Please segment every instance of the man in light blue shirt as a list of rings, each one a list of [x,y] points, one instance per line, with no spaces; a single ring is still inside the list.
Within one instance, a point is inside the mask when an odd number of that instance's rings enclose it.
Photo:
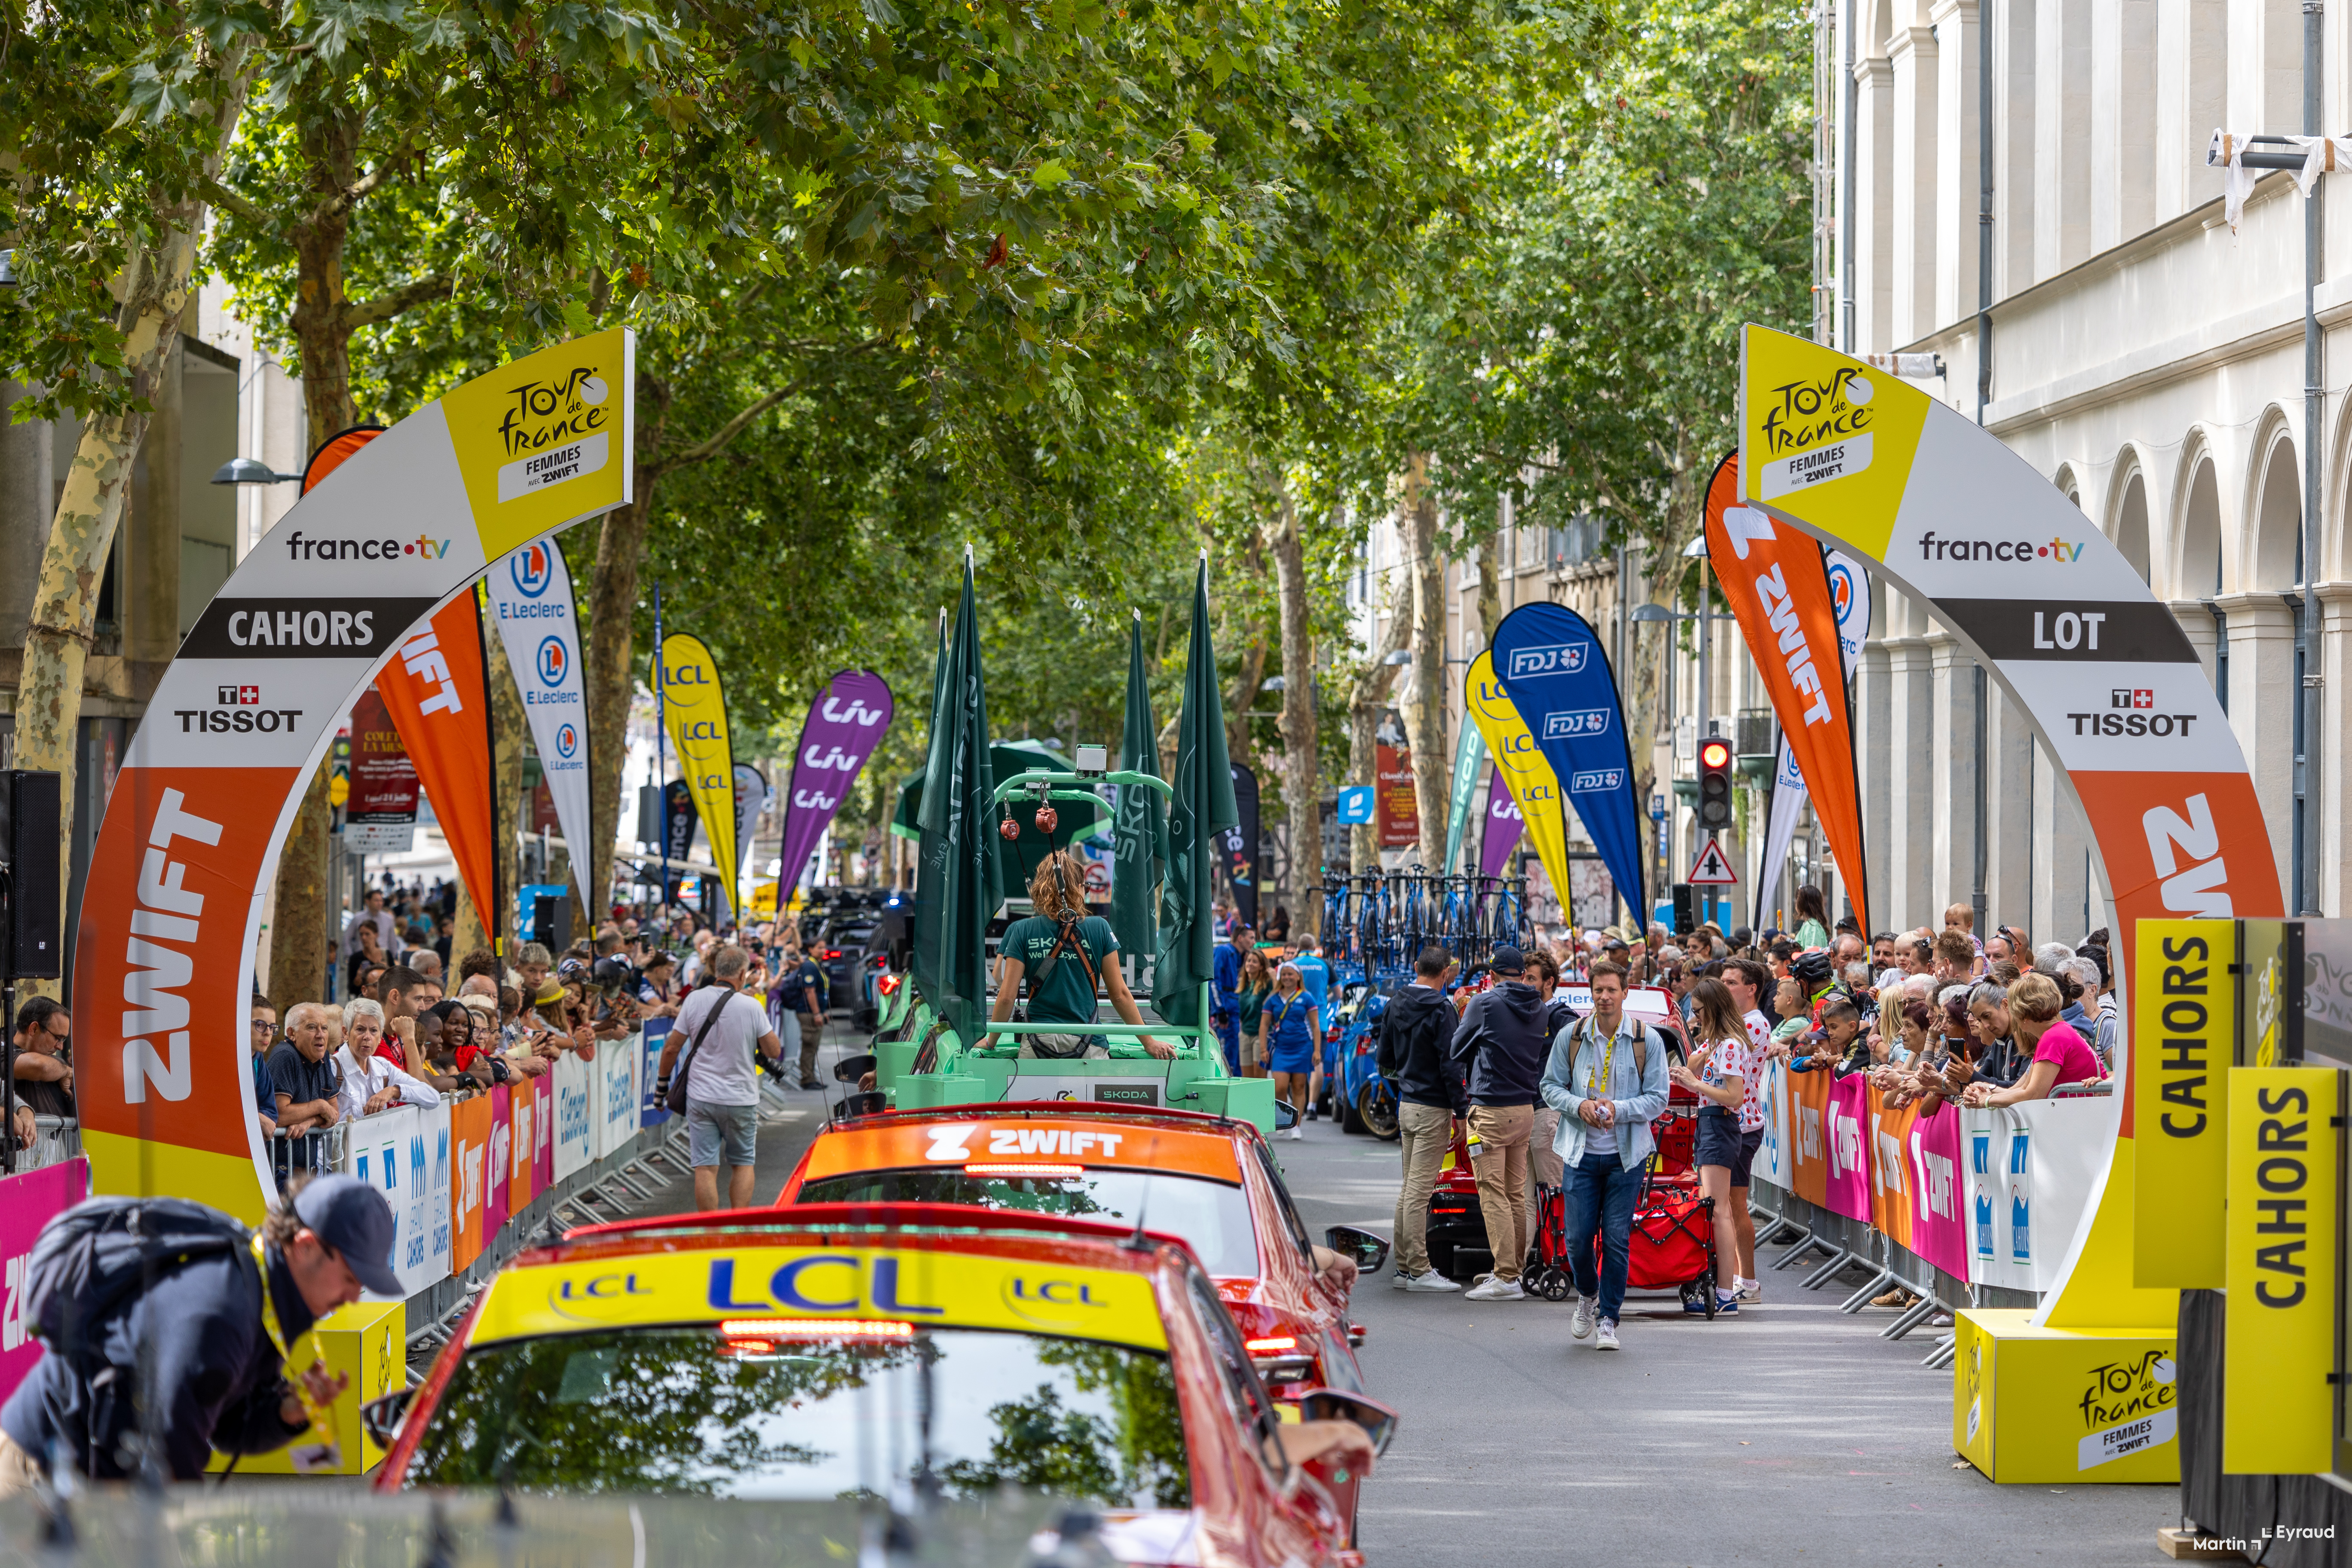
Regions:
[[[1623,1014],[1625,970],[1606,961],[1591,965],[1590,983],[1593,1012],[1558,1031],[1539,1086],[1544,1102],[1561,1113],[1554,1144],[1566,1167],[1567,1244],[1579,1303],[1570,1328],[1580,1341],[1598,1332],[1595,1349],[1616,1351],[1618,1321],[1628,1279],[1632,1220],[1645,1166],[1654,1148],[1651,1124],[1665,1109],[1668,1090],[1667,1046],[1656,1031]],[[1592,1247],[1598,1233],[1603,1257],[1596,1283]]]

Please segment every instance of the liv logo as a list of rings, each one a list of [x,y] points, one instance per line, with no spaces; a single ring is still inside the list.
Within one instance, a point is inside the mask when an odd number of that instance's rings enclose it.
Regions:
[[[510,573],[516,590],[527,597],[537,598],[543,595],[553,578],[551,547],[543,542],[532,542],[516,552],[510,562]]]
[[[543,639],[537,651],[535,664],[538,675],[543,685],[551,688],[562,684],[568,673],[571,661],[567,647],[560,637],[551,635]]]

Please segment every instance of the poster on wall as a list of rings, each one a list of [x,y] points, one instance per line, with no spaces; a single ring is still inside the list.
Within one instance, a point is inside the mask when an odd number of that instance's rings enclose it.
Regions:
[[[1376,816],[1379,847],[1384,850],[1418,845],[1419,817],[1410,749],[1404,744],[1401,718],[1392,709],[1384,713],[1376,734]]]
[[[404,743],[378,690],[371,684],[353,703],[351,718],[351,757],[343,847],[351,854],[407,854],[413,847],[420,782]]]

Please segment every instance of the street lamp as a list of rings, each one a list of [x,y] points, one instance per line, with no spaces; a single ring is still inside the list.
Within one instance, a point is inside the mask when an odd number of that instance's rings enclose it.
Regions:
[[[277,473],[259,459],[240,457],[232,459],[218,469],[209,482],[215,485],[260,485],[285,482],[300,482],[304,476],[299,473]]]

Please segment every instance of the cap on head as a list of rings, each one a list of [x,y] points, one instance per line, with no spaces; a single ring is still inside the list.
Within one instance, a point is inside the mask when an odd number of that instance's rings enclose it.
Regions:
[[[341,1258],[366,1289],[379,1296],[402,1297],[406,1292],[389,1263],[395,1239],[395,1221],[385,1199],[372,1184],[344,1174],[328,1174],[310,1181],[294,1198],[294,1210],[302,1224]]]
[[[1525,966],[1525,957],[1521,951],[1514,946],[1506,945],[1494,949],[1488,966],[1493,973],[1514,975],[1523,973]]]

